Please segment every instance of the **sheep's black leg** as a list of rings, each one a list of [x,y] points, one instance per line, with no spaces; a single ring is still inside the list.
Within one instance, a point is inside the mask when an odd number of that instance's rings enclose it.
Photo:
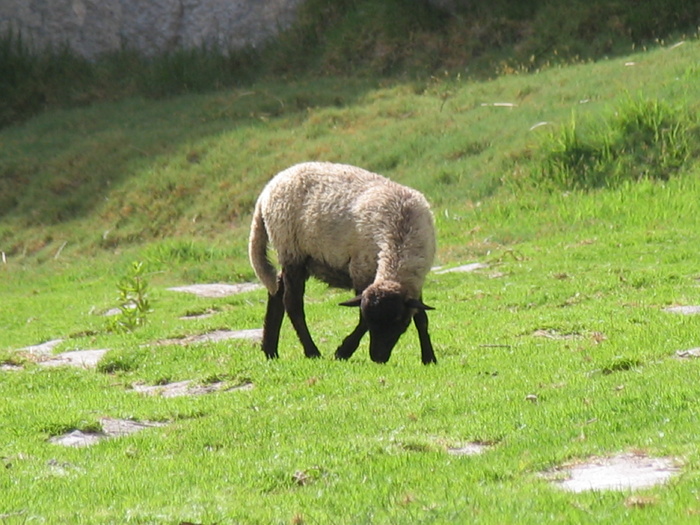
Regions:
[[[335,356],[336,359],[349,359],[357,349],[362,338],[368,329],[360,312],[360,319],[358,325],[343,341],[336,351]]]
[[[264,321],[263,333],[262,348],[267,358],[270,359],[278,357],[278,344],[281,326],[283,319],[285,310],[283,301],[284,289],[283,279],[280,277],[278,281],[278,291],[273,295],[268,293],[268,300],[266,313]]]
[[[425,364],[437,363],[433,348],[428,331],[428,318],[425,310],[418,310],[414,317],[414,322],[418,332],[420,342],[422,363]]]
[[[284,307],[301,342],[303,346],[306,357],[320,357],[321,355],[318,349],[312,339],[305,319],[304,306],[304,300],[305,284],[308,276],[304,267],[299,265],[291,265],[284,268],[282,273],[284,281]]]

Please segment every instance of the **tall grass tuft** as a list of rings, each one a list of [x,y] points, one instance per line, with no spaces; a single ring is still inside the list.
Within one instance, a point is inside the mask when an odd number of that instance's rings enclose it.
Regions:
[[[572,190],[586,190],[605,187],[615,187],[626,181],[635,181],[644,179],[666,180],[682,170],[689,158],[697,153],[691,147],[691,136],[699,131],[696,120],[685,111],[657,100],[627,97],[607,120],[600,125],[592,125],[582,128],[573,116],[570,123],[547,135],[540,147],[539,159],[533,168],[532,181],[540,185]]]
[[[149,97],[158,98],[193,92],[200,93],[238,85],[251,80],[257,58],[254,50],[227,51],[214,46],[176,50],[146,61],[142,70],[139,81],[139,91]]]
[[[80,98],[80,86],[91,84],[92,71],[88,62],[70,52],[67,48],[47,49],[41,52],[34,52],[19,34],[10,32],[0,37],[0,127],[16,121],[24,119],[37,113],[46,107],[62,103],[68,104]]]
[[[253,80],[258,56],[254,50],[225,50],[213,46],[178,50],[155,57],[146,57],[132,50],[126,49],[104,54],[92,62],[75,54],[67,47],[34,49],[17,33],[0,34],[0,127],[24,120],[48,108],[78,106],[98,101],[113,100],[138,95],[150,98],[161,98],[186,93],[210,91],[242,84]]]

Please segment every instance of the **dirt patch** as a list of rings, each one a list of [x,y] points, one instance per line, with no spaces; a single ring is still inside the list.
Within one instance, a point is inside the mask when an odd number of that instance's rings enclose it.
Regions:
[[[621,491],[647,488],[665,483],[680,470],[671,458],[655,458],[640,454],[627,453],[605,458],[592,458],[584,462],[558,468],[553,471],[544,474],[545,478],[549,479],[557,486],[569,492],[581,492],[595,490],[614,490]]]
[[[184,345],[194,344],[208,342],[218,342],[233,339],[245,339],[256,342],[262,341],[262,329],[245,329],[241,330],[216,330],[202,334],[194,335],[182,338],[165,339],[157,341],[152,344],[161,345],[169,345],[173,344]]]
[[[220,298],[255,290],[262,288],[260,284],[252,283],[226,284],[219,283],[213,284],[198,284],[167,288],[171,291],[190,293],[200,297],[213,298]]]
[[[204,319],[209,318],[214,316],[218,311],[214,309],[209,308],[203,311],[195,313],[188,313],[178,318],[184,320],[191,320]]]
[[[102,432],[83,432],[79,430],[75,430],[69,433],[59,436],[55,436],[49,439],[50,443],[77,448],[90,446],[104,440],[133,434],[148,428],[159,427],[164,427],[166,423],[153,422],[149,421],[138,421],[108,418],[101,418],[100,423],[102,428]]]
[[[669,307],[664,309],[665,312],[680,314],[685,315],[689,315],[700,314],[700,306],[675,306],[673,307]]]
[[[50,475],[58,477],[64,477],[68,476],[72,474],[81,474],[85,472],[83,468],[71,463],[54,459],[49,459],[46,464]],[[0,519],[2,519],[1,515]]]
[[[571,333],[565,333],[559,332],[555,330],[549,329],[536,329],[532,334],[533,337],[540,337],[555,340],[570,340],[580,338],[581,334],[573,332]]]
[[[233,386],[224,382],[219,382],[203,385],[194,383],[191,379],[178,382],[161,385],[148,385],[136,384],[132,385],[133,390],[137,392],[152,395],[161,396],[167,398],[186,396],[190,396],[203,395],[219,391],[246,390],[250,390],[254,387],[252,383],[248,382]]]

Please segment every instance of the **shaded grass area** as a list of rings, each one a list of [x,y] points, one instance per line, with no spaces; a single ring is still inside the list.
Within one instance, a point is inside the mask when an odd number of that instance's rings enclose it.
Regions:
[[[29,128],[17,127],[1,139],[6,154],[0,162],[1,216],[0,237],[11,238],[18,227],[39,234],[22,246],[3,248],[7,254],[31,253],[58,242],[53,253],[64,240],[54,239],[53,226],[72,223],[76,230],[72,237],[109,249],[125,244],[172,235],[182,218],[195,230],[219,228],[248,212],[258,190],[257,181],[274,168],[264,163],[257,166],[253,156],[242,162],[236,152],[245,147],[268,151],[278,147],[280,154],[286,154],[293,127],[310,112],[327,104],[333,107],[352,103],[373,83],[347,80],[327,80],[315,85],[311,93],[308,83],[281,86],[272,84],[240,92],[232,92],[199,99],[193,96],[174,101],[149,103],[139,98],[82,110],[76,114],[66,110],[48,114]],[[288,137],[261,142],[260,136],[270,118],[284,123],[277,133]],[[140,173],[150,182],[135,184],[134,175]],[[212,212],[202,216],[202,202]],[[81,225],[88,225],[89,233],[79,232]],[[137,216],[139,225],[132,223]]]
[[[67,45],[34,50],[19,32],[0,35],[0,126],[20,122],[47,109],[71,107],[137,96],[153,99],[239,87],[281,78],[288,80],[329,75],[394,79],[423,78],[448,71],[472,79],[486,79],[502,73],[533,71],[556,64],[594,60],[627,53],[637,48],[696,33],[700,7],[683,0],[646,1],[626,0],[612,3],[601,0],[577,1],[567,3],[508,0],[487,3],[460,1],[437,4],[407,0],[308,0],[300,6],[295,24],[259,48],[225,49],[212,45],[191,49],[177,49],[156,57],[145,57],[127,47],[102,55],[94,63],[74,55]]]

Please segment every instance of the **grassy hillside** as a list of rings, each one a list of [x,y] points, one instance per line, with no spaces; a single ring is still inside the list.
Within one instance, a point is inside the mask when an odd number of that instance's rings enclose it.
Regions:
[[[354,163],[425,190],[439,211],[455,209],[461,214],[498,191],[501,200],[524,190],[529,181],[545,187],[542,179],[567,179],[565,172],[552,173],[553,164],[567,162],[582,173],[584,187],[646,175],[634,165],[656,166],[652,177],[667,177],[689,169],[697,155],[697,43],[689,42],[634,56],[587,65],[548,69],[536,74],[508,75],[491,82],[468,82],[452,76],[385,86],[369,81],[338,78],[315,81],[258,84],[246,89],[158,101],[131,99],[81,109],[49,112],[29,122],[0,132],[3,156],[0,160],[0,242],[7,257],[16,263],[52,259],[62,246],[61,259],[113,251],[159,239],[206,238],[205,244],[240,244],[254,199],[267,178],[295,162],[318,159]],[[484,216],[496,228],[507,230],[510,224]],[[447,238],[444,246],[460,243]]]
[[[69,110],[56,110],[0,131],[0,422],[0,518],[9,523],[374,523],[694,523],[700,510],[697,381],[699,360],[677,355],[699,345],[700,316],[673,314],[668,307],[700,305],[700,225],[699,42],[684,41],[623,57],[476,82],[449,73],[422,81],[388,82],[333,77],[314,81],[260,82],[245,88],[155,101],[136,97]],[[372,169],[422,190],[434,205],[439,247],[437,263],[446,268],[473,261],[486,265],[473,273],[430,273],[425,291],[439,366],[422,367],[415,332],[405,333],[386,367],[370,363],[365,344],[348,363],[327,359],[356,320],[355,313],[336,307],[348,294],[311,283],[307,310],[310,327],[326,359],[306,361],[288,322],[283,327],[279,362],[266,363],[256,344],[242,340],[196,343],[191,337],[219,330],[260,328],[265,295],[258,290],[226,298],[199,298],[170,291],[167,287],[194,282],[253,280],[245,252],[249,216],[255,197],[271,175],[295,162],[315,159],[347,162]],[[565,493],[541,476],[567,464],[620,453],[667,457],[680,471],[669,484],[640,491]],[[78,450],[49,441],[71,431],[103,431],[109,417],[164,424]],[[96,369],[46,368],[24,346],[61,338],[53,352],[108,348]],[[128,321],[123,291],[135,282],[134,261],[140,262],[149,302],[141,321],[121,328],[104,312],[122,306],[117,320]],[[201,387],[224,384],[224,392],[174,398],[141,394],[136,389],[188,380]],[[454,455],[468,444],[487,447],[481,456]]]

